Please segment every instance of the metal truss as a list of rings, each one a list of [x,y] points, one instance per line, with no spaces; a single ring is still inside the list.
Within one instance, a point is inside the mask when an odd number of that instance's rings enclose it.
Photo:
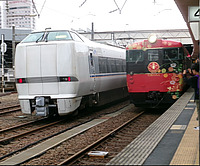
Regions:
[[[188,29],[173,29],[169,30],[146,30],[126,31],[115,31],[97,32],[93,32],[93,34],[92,36],[92,32],[78,32],[87,38],[91,40],[96,41],[102,43],[107,43],[116,44],[121,46],[125,46],[128,44],[132,44],[130,43],[141,41],[148,38],[150,34],[156,34],[158,38],[171,40],[183,42],[181,43],[186,44],[193,44],[190,34]]]

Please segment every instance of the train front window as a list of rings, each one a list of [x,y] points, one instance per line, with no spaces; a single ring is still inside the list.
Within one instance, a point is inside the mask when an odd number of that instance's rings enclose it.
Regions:
[[[47,41],[61,41],[68,40],[72,40],[71,36],[68,31],[57,31],[53,32],[49,32],[48,36],[47,37]]]
[[[159,59],[159,51],[157,50],[148,50],[148,60],[151,61],[158,61]]]
[[[22,43],[38,42],[44,41],[48,42],[46,41],[61,41],[72,40],[72,38],[69,32],[67,31],[45,31],[43,32],[37,32],[29,34],[23,41],[22,39]]]
[[[39,32],[37,33],[33,33],[29,34],[26,38],[22,40],[22,43],[26,43],[35,42],[41,40],[43,38],[44,32]]]
[[[178,60],[183,58],[183,49],[181,48],[170,48],[162,50],[164,51],[164,58],[163,56],[164,60],[171,60],[169,61],[174,60]]]
[[[135,62],[137,64],[139,62],[143,62],[144,60],[144,51],[140,50],[128,50],[126,54],[127,54],[126,57],[128,62]]]

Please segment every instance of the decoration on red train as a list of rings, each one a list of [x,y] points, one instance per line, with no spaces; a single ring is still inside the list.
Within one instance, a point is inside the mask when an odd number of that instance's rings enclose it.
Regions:
[[[157,35],[151,35],[148,39],[141,42],[138,42],[131,44],[126,47],[127,57],[127,83],[131,101],[133,103],[137,106],[145,107],[148,106],[156,107],[160,104],[172,103],[181,96],[185,87],[182,74],[183,70],[191,65],[191,57],[186,49],[181,42],[177,42],[168,40],[157,39]]]
[[[148,67],[147,67],[149,71],[149,72],[153,73],[157,73],[159,71],[160,67],[158,63],[156,62],[153,62],[149,63]]]
[[[161,48],[165,47],[163,48],[178,47],[182,47],[183,45],[179,42],[169,41],[167,40],[157,39],[156,42],[152,43],[152,40],[150,43],[149,40],[144,40],[143,42],[139,42],[131,44],[126,47],[127,50],[132,49],[143,49],[144,51],[149,48]]]
[[[176,65],[176,63],[166,64],[164,64],[160,66],[157,62],[150,62],[147,67],[149,72],[154,73],[163,73],[170,72],[174,72],[178,73],[181,72],[183,67],[181,63],[180,65],[178,61]],[[168,68],[167,65],[170,65]]]

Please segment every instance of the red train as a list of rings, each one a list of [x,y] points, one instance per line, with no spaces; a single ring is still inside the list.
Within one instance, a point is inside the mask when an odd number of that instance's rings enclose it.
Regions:
[[[148,40],[131,44],[126,47],[126,62],[127,80],[128,90],[130,95],[130,99],[133,104],[138,107],[157,107],[161,105],[169,104],[173,103],[180,97],[184,90],[185,85],[183,79],[182,71],[187,68],[191,66],[191,57],[185,47],[179,42],[158,39],[154,36],[150,36]]]

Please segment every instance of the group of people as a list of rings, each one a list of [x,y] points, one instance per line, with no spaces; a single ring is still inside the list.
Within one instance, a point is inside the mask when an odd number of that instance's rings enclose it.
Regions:
[[[199,118],[199,61],[198,61],[192,65],[191,68],[192,69],[184,70],[183,73],[183,78],[186,83],[194,89],[195,96],[194,97],[195,102],[197,107],[197,116],[196,120],[199,120],[200,116]],[[199,126],[193,128],[196,130],[199,130]],[[188,78],[187,73],[188,72],[190,76]]]

